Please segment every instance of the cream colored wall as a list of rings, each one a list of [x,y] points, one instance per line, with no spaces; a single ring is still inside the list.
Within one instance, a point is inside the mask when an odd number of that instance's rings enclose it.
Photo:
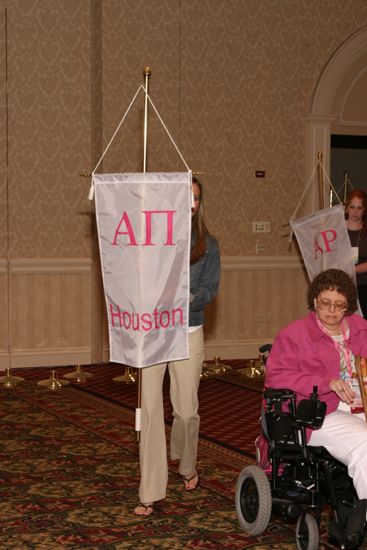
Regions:
[[[9,272],[9,284],[1,285],[0,300],[4,306],[9,302],[9,319],[5,308],[0,325],[0,356],[2,366],[60,365],[91,361],[93,344],[93,280],[92,257],[95,247],[93,204],[86,200],[88,182],[78,175],[91,165],[97,124],[92,124],[92,83],[91,4],[83,0],[18,1],[9,0],[1,3],[1,37],[3,44],[0,70],[2,99],[0,109],[2,119],[7,115],[7,134],[4,140],[5,127],[1,124],[1,172],[7,176],[1,179],[0,200],[5,216],[1,218],[2,275],[1,280],[5,282]],[[6,213],[10,220],[6,227]],[[8,345],[11,350],[11,359],[8,353]]]
[[[0,322],[0,359],[3,366],[9,363],[9,342],[14,366],[51,365],[96,361],[106,358],[107,339],[93,207],[86,199],[90,180],[78,176],[94,167],[142,80],[142,69],[148,63],[153,69],[150,86],[152,98],[191,169],[204,173],[208,225],[220,241],[224,272],[215,306],[210,308],[207,329],[207,356],[250,357],[285,324],[304,313],[306,280],[294,246],[290,249],[285,228],[304,188],[307,169],[306,151],[308,115],[316,83],[331,54],[367,19],[367,3],[356,0],[346,8],[344,1],[235,0],[204,2],[193,0],[143,0],[137,4],[129,0],[28,0],[1,0],[0,5],[0,39],[3,55],[0,59],[0,207],[0,304],[4,313]],[[142,167],[142,103],[135,105],[103,162],[104,171],[139,171]],[[176,170],[185,168],[154,115],[150,115],[148,170]],[[270,220],[272,233],[257,237],[250,231],[253,220]],[[257,169],[266,171],[266,179],[255,179]],[[8,336],[8,308],[10,312],[10,332]]]

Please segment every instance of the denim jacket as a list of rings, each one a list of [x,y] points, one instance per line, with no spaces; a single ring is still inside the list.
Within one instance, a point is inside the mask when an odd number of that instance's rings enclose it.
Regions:
[[[190,265],[190,293],[189,316],[189,326],[194,326],[203,325],[205,320],[204,309],[214,298],[217,292],[220,276],[220,261],[219,246],[215,237],[211,235],[206,235],[206,250],[204,255],[195,263]]]

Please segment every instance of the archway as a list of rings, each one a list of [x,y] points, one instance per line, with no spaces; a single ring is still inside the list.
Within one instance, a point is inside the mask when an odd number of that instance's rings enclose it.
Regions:
[[[307,174],[309,179],[314,169],[318,153],[322,153],[325,170],[330,174],[330,141],[331,133],[349,133],[359,135],[367,135],[367,109],[365,101],[355,101],[363,92],[365,98],[365,84],[367,77],[367,25],[352,35],[334,52],[321,74],[315,88],[311,102],[308,124]],[[318,196],[317,190],[314,185],[310,200],[313,206],[317,208]]]

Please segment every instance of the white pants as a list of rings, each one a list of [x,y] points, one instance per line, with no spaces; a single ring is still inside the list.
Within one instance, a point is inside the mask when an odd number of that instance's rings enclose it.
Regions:
[[[359,499],[367,499],[367,425],[364,413],[356,414],[351,413],[348,405],[341,403],[335,412],[327,415],[321,428],[312,432],[309,444],[313,446],[324,446],[332,456],[344,464],[348,467],[348,472],[353,481]]]
[[[182,475],[190,476],[194,473],[196,466],[197,451],[199,428],[198,399],[198,391],[204,354],[203,327],[189,334],[189,359],[168,363],[170,379],[170,395],[173,411],[173,422],[171,430],[170,453],[172,460],[179,460],[178,472]],[[168,478],[168,471],[162,388],[164,375],[167,367],[166,362],[142,369],[142,419],[140,449],[140,462],[141,478],[139,492],[140,501],[144,503],[153,502],[165,498]]]

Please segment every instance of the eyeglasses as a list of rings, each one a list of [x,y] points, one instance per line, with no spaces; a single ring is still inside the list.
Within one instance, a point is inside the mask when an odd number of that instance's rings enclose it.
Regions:
[[[322,310],[331,310],[332,307],[336,311],[341,311],[339,312],[346,311],[348,307],[348,306],[346,302],[338,301],[332,302],[331,300],[324,298],[320,298],[322,299],[317,299],[317,304],[319,309]]]

